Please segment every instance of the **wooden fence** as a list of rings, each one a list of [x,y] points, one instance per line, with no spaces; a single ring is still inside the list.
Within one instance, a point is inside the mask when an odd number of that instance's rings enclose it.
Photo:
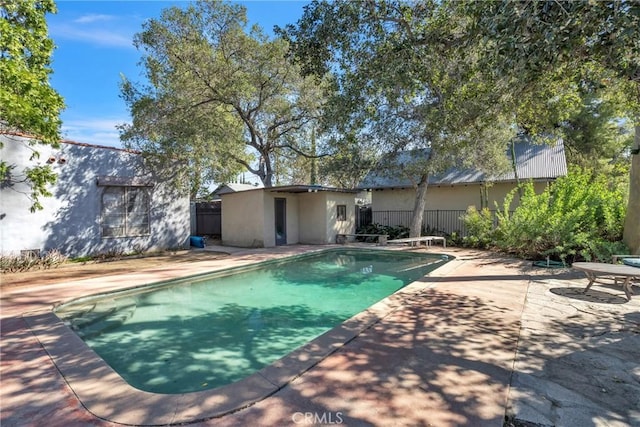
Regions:
[[[200,236],[221,236],[221,202],[197,202],[195,205],[195,233],[191,233]]]

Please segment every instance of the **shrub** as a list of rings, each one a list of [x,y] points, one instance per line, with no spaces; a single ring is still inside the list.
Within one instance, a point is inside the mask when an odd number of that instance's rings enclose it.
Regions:
[[[404,226],[385,226],[378,224],[372,224],[361,227],[356,230],[356,234],[387,234],[390,240],[399,238],[408,237],[409,233],[409,228]]]
[[[115,248],[114,249],[110,249],[92,256],[92,260],[99,262],[108,261],[119,260],[125,256],[124,250]]]
[[[517,190],[511,191],[505,198],[502,211],[497,213],[498,227],[492,231],[490,215],[471,211],[464,216],[470,235],[465,241],[468,246],[485,247],[490,244],[495,244],[497,248],[521,257],[538,259],[548,257],[570,262],[577,259],[608,261],[613,252],[626,253],[627,249],[620,243],[626,206],[624,195],[619,189],[610,188],[605,176],[595,176],[582,170],[561,178],[540,194],[536,194],[532,183],[523,184],[520,188],[521,194],[519,206],[511,214],[509,208]]]
[[[452,247],[457,246],[463,246],[465,245],[464,238],[460,235],[459,231],[455,231],[450,234],[445,234],[447,245]]]
[[[0,256],[0,271],[5,272],[22,272],[42,268],[47,269],[58,266],[67,261],[68,258],[57,250],[51,250],[40,256],[32,253],[29,253],[25,255],[4,255]]]
[[[64,263],[68,260],[68,257],[60,252],[59,250],[51,250],[46,253],[41,259],[41,263],[44,269],[48,269],[54,267],[54,268]]]
[[[493,233],[494,235],[493,219],[490,211],[486,207],[479,212],[474,206],[470,206],[462,217],[468,232],[468,234],[462,241],[464,246],[479,248],[487,248],[493,244]]]

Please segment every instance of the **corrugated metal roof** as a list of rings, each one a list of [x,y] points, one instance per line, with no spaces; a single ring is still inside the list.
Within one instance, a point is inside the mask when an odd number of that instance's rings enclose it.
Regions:
[[[559,141],[555,144],[533,144],[529,142],[524,141],[515,143],[516,169],[520,180],[551,180],[567,174],[567,166],[563,142]],[[488,181],[493,182],[504,182],[515,181],[515,175],[513,170],[496,177],[487,176],[480,171],[468,168],[452,168],[442,174],[429,177],[429,185],[455,185],[477,183]],[[373,169],[357,187],[366,189],[375,188],[387,188],[410,187],[413,183],[407,178],[402,176],[390,177]],[[421,154],[425,156],[429,153],[427,149],[420,152],[415,151],[398,156],[396,162],[403,165],[410,157]],[[506,155],[511,159],[511,151],[507,150]]]

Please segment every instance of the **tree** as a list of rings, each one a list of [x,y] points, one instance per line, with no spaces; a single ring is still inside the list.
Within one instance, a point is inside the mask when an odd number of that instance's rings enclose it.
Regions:
[[[290,25],[279,31],[291,44],[295,60],[307,74],[323,75],[333,71],[335,94],[325,109],[324,130],[345,158],[358,152],[373,152],[380,158],[405,150],[429,148],[429,156],[415,157],[409,164],[405,162],[402,169],[390,171],[413,179],[416,197],[410,230],[410,236],[420,236],[430,174],[443,171],[454,164],[464,163],[482,167],[489,171],[501,169],[507,142],[516,135],[509,113],[505,114],[492,106],[499,105],[486,82],[492,78],[479,67],[475,50],[460,50],[460,33],[466,23],[450,3],[433,0],[424,2],[378,1],[353,2],[343,0],[334,2],[316,1],[309,5],[296,26]]]
[[[573,64],[573,67],[579,71],[573,80],[561,75],[557,80],[567,86],[577,87],[575,101],[565,107],[565,113],[561,119],[546,125],[547,134],[554,134],[563,139],[570,170],[583,169],[591,170],[597,175],[607,175],[610,186],[622,187],[628,195],[631,160],[630,151],[634,143],[633,114],[634,109],[629,97],[629,82],[617,78],[611,70],[591,61]]]
[[[286,61],[287,43],[279,39],[269,40],[256,25],[246,32],[247,20],[245,7],[215,1],[201,1],[183,10],[175,7],[164,10],[159,20],[150,20],[135,38],[135,45],[144,52],[143,63],[149,85],[137,86],[125,79],[122,88],[123,97],[132,112],[133,124],[121,126],[122,139],[128,143],[158,154],[165,158],[175,158],[182,153],[187,159],[198,153],[202,167],[218,171],[210,177],[235,175],[240,167],[257,175],[267,188],[273,184],[275,159],[279,156],[313,156],[308,150],[309,129],[317,119],[323,99],[323,85],[318,78],[300,76],[299,68]]]
[[[60,140],[60,120],[59,115],[64,106],[62,97],[49,85],[51,55],[54,48],[53,42],[48,36],[45,14],[56,12],[54,0],[26,0],[14,1],[10,0],[0,3],[0,134],[8,138],[12,135],[27,135],[33,138],[29,145],[43,144],[56,145]],[[0,175],[4,186],[11,186],[20,181],[27,182],[31,189],[32,211],[43,209],[39,201],[39,196],[50,196],[47,186],[55,182],[55,175],[49,166],[34,166],[21,171],[16,171],[14,166],[0,160]],[[33,159],[39,156],[37,149],[33,148]]]
[[[582,101],[578,106],[578,110],[563,121],[557,124],[557,129],[562,135],[567,154],[567,161],[569,165],[585,169],[590,169],[600,174],[604,174],[618,181],[624,181],[626,186],[629,176],[630,159],[627,154],[633,145],[633,131],[631,118],[625,116],[630,112],[625,109],[626,105],[623,94],[617,91],[615,87],[597,87],[587,84],[581,96]]]
[[[366,176],[367,171],[371,170],[376,164],[376,157],[375,147],[371,146],[367,147],[355,140],[355,135],[347,135],[329,141],[328,145],[336,148],[332,156],[323,159],[319,166],[320,175],[324,177],[327,185],[344,188],[356,188]]]
[[[459,4],[475,23],[468,40],[479,38],[486,40],[485,63],[493,67],[495,72],[512,82],[509,90],[518,99],[528,101],[529,106],[542,105],[534,102],[540,88],[541,78],[555,73],[557,85],[575,85],[584,75],[584,71],[592,68],[609,70],[614,76],[601,82],[605,86],[615,85],[624,86],[626,94],[626,114],[635,126],[635,140],[631,158],[628,203],[623,235],[623,240],[635,254],[640,252],[640,146],[640,3],[633,1],[549,1],[523,2],[505,0],[491,3],[467,2]]]

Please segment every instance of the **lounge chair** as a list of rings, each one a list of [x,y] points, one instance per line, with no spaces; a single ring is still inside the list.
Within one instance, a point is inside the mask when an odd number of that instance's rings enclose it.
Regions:
[[[640,255],[613,255],[612,258],[612,263],[617,265],[620,261],[623,264],[638,267],[640,267]]]
[[[430,246],[434,242],[441,242],[444,248],[446,248],[446,241],[445,237],[439,236],[422,236],[420,237],[406,238],[394,239],[387,242],[389,244],[408,244],[411,246],[420,246],[421,243],[425,243],[426,246]]]

